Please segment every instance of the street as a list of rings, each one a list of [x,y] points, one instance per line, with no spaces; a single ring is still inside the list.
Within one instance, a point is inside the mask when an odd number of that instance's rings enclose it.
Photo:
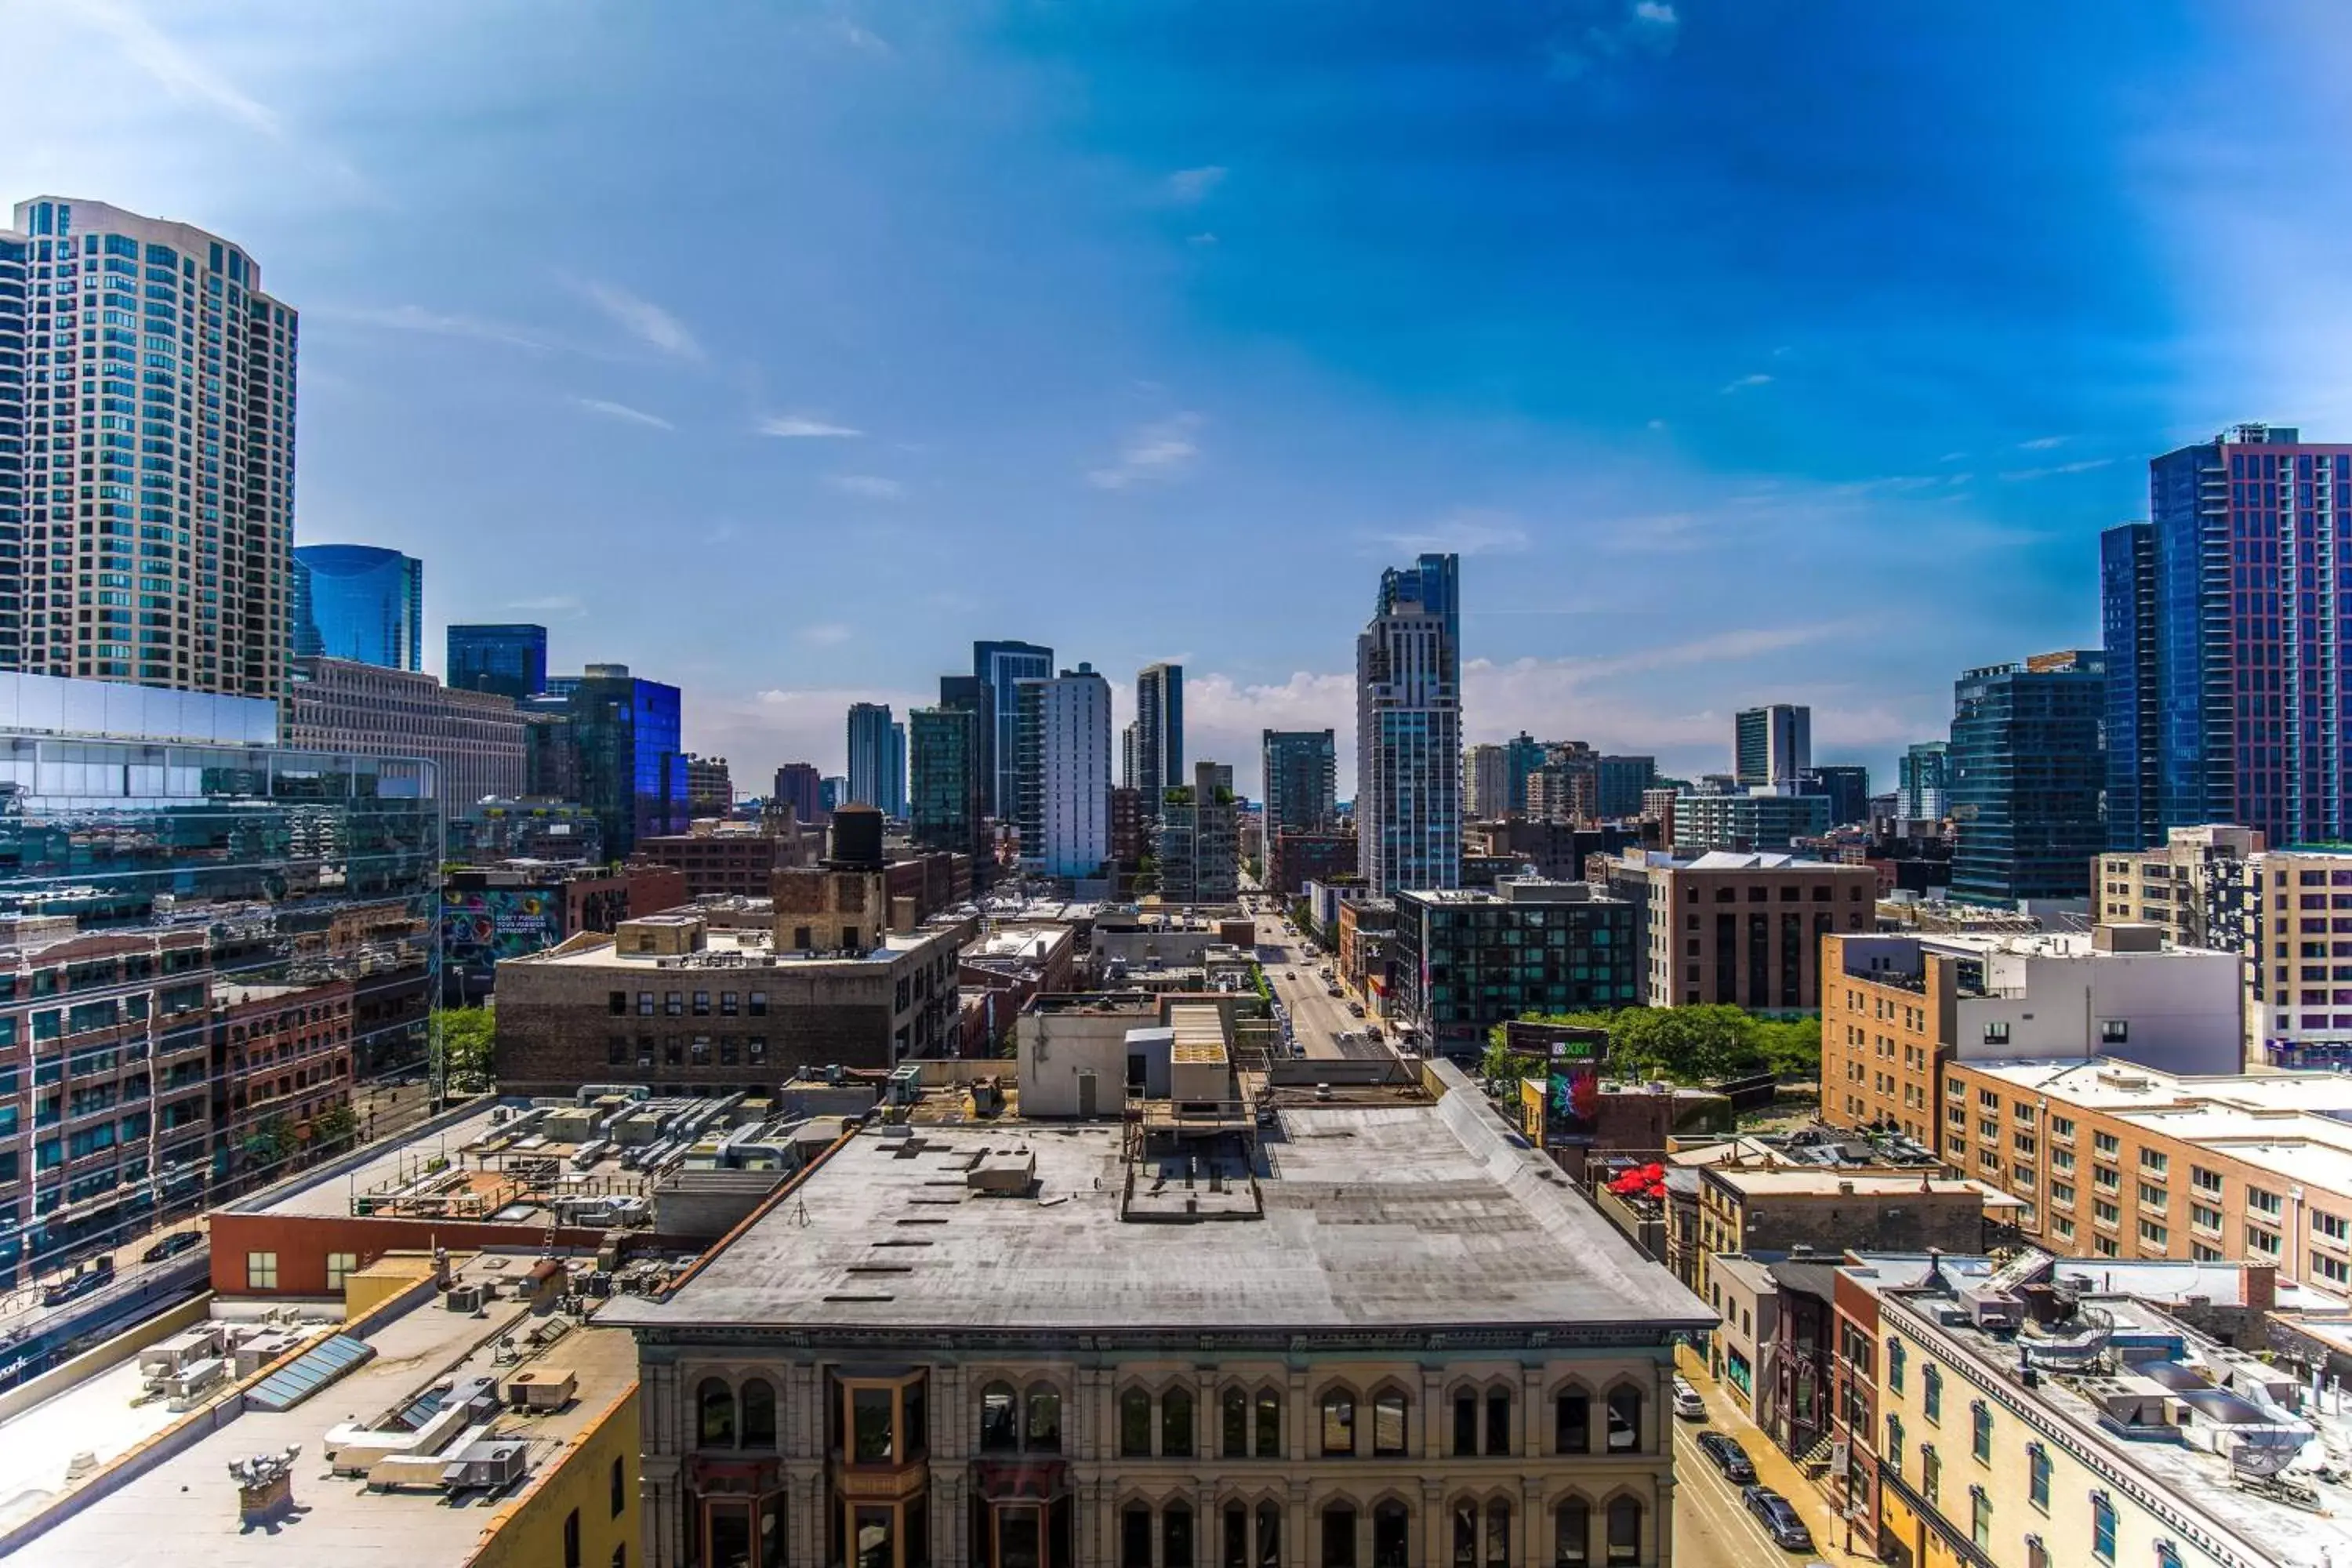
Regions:
[[[1831,1564],[1834,1568],[1877,1568],[1873,1558],[1843,1551],[1844,1529],[1827,1501],[1790,1458],[1738,1409],[1728,1394],[1699,1370],[1699,1360],[1685,1351],[1678,1356],[1680,1373],[1698,1391],[1709,1412],[1706,1423],[1675,1419],[1676,1489],[1674,1568],[1752,1568],[1758,1564]],[[1730,1484],[1696,1444],[1699,1434],[1711,1428],[1737,1438],[1757,1470],[1759,1480],[1790,1500],[1814,1536],[1815,1546],[1809,1552],[1787,1552],[1776,1545],[1744,1505],[1740,1488]]]
[[[1309,1058],[1335,1059],[1363,1053],[1363,1047],[1350,1052],[1337,1042],[1339,1033],[1363,1030],[1367,1022],[1348,1012],[1348,998],[1330,996],[1320,971],[1331,960],[1312,951],[1304,936],[1286,936],[1278,914],[1256,915],[1256,955],[1274,991],[1289,1014],[1297,1040]]]

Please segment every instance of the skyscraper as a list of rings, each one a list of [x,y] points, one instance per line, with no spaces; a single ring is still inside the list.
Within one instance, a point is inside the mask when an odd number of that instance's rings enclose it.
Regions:
[[[1181,665],[1162,662],[1145,666],[1139,673],[1137,684],[1136,771],[1133,785],[1143,791],[1147,803],[1157,801],[1166,789],[1189,784],[1184,763],[1183,725],[1183,672]]]
[[[1948,813],[1948,741],[1913,743],[1900,760],[1896,815],[1906,820],[1934,822],[1942,820]]]
[[[805,826],[822,824],[828,814],[820,800],[821,775],[815,765],[806,763],[788,763],[777,768],[773,781],[772,800],[791,806],[798,822]]]
[[[1598,812],[1602,820],[1615,820],[1637,817],[1641,811],[1642,795],[1657,779],[1654,756],[1637,755],[1603,755],[1598,759]]]
[[[450,625],[446,634],[446,683],[451,689],[491,692],[520,700],[540,694],[546,687],[547,627],[530,624]]]
[[[688,833],[691,825],[687,760],[681,746],[681,704],[678,688],[633,676],[625,664],[590,664],[580,677],[567,679],[568,694],[562,699],[578,759],[581,803],[597,815],[606,854],[615,860],[627,858],[639,838]]]
[[[1312,731],[1262,731],[1262,786],[1265,814],[1263,834],[1269,845],[1279,831],[1320,832],[1329,831],[1336,819],[1336,752],[1334,731],[1328,729]]]
[[[979,808],[978,739],[981,716],[967,709],[944,706],[911,710],[907,721],[910,785],[909,818],[913,840],[926,847],[977,855],[982,842],[982,819]]]
[[[1021,679],[1016,685],[1017,717],[1014,795],[1023,868],[1048,877],[1093,878],[1110,856],[1109,802],[1112,758],[1111,700],[1108,683],[1083,662],[1075,669],[1052,678]]]
[[[1055,672],[1054,649],[1020,641],[975,641],[973,645],[973,677],[989,688],[993,706],[993,733],[992,738],[992,776],[984,787],[983,810],[1002,820],[1016,816],[1018,799],[1016,788],[1018,700],[1015,684],[1023,679],[1052,678]]]
[[[872,805],[888,816],[905,816],[905,753],[903,728],[895,722],[889,706],[859,701],[850,706],[847,715],[847,754],[850,803]]]
[[[2303,443],[2298,429],[2248,423],[2150,461],[2150,522],[2111,529],[2102,540],[2103,622],[2108,661],[2110,840],[2116,849],[2147,848],[2174,826],[2231,822],[2261,829],[2273,846],[2351,837],[2352,664],[2342,639],[2352,599],[2352,445]]]
[[[1358,770],[1356,802],[1360,869],[1372,896],[1389,897],[1402,889],[1453,889],[1459,881],[1461,827],[1460,670],[1458,556],[1434,553],[1422,555],[1414,567],[1384,571],[1372,618],[1357,640]]]
[[[1499,744],[1481,743],[1465,747],[1464,767],[1465,815],[1473,821],[1496,820],[1507,816],[1509,796],[1507,750]]]
[[[0,237],[0,273],[30,270],[40,281],[0,291],[0,337],[25,342],[23,381],[0,384],[0,423],[46,430],[48,453],[0,484],[0,668],[281,700],[291,646],[289,568],[293,522],[298,312],[260,290],[260,268],[236,246],[186,224],[150,219],[100,203],[40,196],[15,207],[15,232]],[[82,588],[121,599],[78,615]]]
[[[1505,794],[1504,815],[1524,815],[1528,808],[1528,781],[1547,761],[1548,746],[1524,731],[1503,744]]]
[[[973,676],[941,676],[939,684],[939,706],[969,711],[974,717],[975,807],[983,820],[990,814],[988,803],[992,794],[996,759],[993,691],[984,680]]]
[[[294,654],[299,658],[329,657],[412,671],[422,669],[423,605],[423,563],[394,550],[366,545],[322,544],[296,547],[291,573]]]
[[[1855,764],[1825,764],[1808,769],[1796,784],[1800,793],[1822,796],[1830,801],[1830,822],[1832,826],[1867,822],[1869,816],[1869,782],[1867,767]]]
[[[1793,784],[1811,768],[1810,742],[1810,707],[1790,704],[1772,704],[1738,712],[1735,722],[1735,781],[1741,786]]]
[[[1958,833],[1949,893],[1959,901],[2006,905],[2021,899],[2082,899],[2089,892],[2092,863],[2105,844],[2101,808],[2106,770],[2101,738],[2106,709],[2105,674],[2100,652],[2075,650],[2037,656],[2024,662],[1968,670],[1957,683],[1948,766],[1949,803]]]
[[[1167,787],[1158,806],[1155,847],[1161,899],[1169,903],[1224,903],[1238,894],[1238,815],[1231,766],[1204,761],[1195,764],[1192,783]]]

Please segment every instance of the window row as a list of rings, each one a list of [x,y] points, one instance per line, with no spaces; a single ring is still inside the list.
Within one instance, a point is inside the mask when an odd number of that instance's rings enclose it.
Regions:
[[[1286,1510],[1276,1502],[1227,1502],[1218,1510],[1213,1543],[1203,1540],[1192,1504],[1176,1500],[1156,1510],[1139,1500],[1122,1506],[1119,1516],[1117,1568],[1282,1568]],[[1351,1500],[1328,1503],[1313,1518],[1309,1561],[1319,1568],[1411,1568],[1423,1556],[1413,1509],[1402,1500],[1386,1498],[1366,1510]],[[1640,1499],[1621,1495],[1601,1507],[1580,1496],[1564,1499],[1550,1509],[1551,1563],[1558,1568],[1630,1568],[1643,1561],[1646,1510]],[[1441,1568],[1515,1568],[1514,1531],[1519,1527],[1511,1500],[1463,1498],[1449,1505]]]

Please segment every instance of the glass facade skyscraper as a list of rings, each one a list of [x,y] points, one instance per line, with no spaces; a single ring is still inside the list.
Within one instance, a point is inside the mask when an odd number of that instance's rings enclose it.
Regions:
[[[2109,796],[2116,848],[2147,848],[2172,826],[2230,822],[2261,829],[2273,846],[2352,837],[2347,776],[2352,774],[2352,445],[2304,443],[2295,428],[2248,424],[2151,460],[2149,522],[2110,531],[2103,540],[2103,623],[2111,670]]]
[[[850,803],[871,805],[891,818],[907,816],[905,729],[895,721],[889,706],[861,701],[849,707],[846,721],[847,773]]]
[[[2105,844],[2101,809],[2106,766],[2102,740],[2107,697],[2104,656],[2094,649],[2040,655],[2024,662],[1968,670],[1955,685],[1955,715],[1946,760],[1949,806],[1958,833],[1949,894],[1959,901],[2006,905],[2023,899],[2074,900],[2089,894],[2093,861]]]
[[[298,312],[260,290],[259,267],[237,246],[186,224],[150,219],[101,203],[41,196],[16,205],[13,233],[0,232],[0,339],[21,344],[22,353],[0,353],[0,426],[18,426],[26,449],[21,472],[0,479],[0,668],[272,699],[283,694],[290,649],[289,563],[293,522]]]
[[[446,684],[452,689],[503,695],[520,700],[543,692],[547,682],[547,627],[530,624],[450,625],[446,634]]]
[[[1162,662],[1146,666],[1138,674],[1133,767],[1125,782],[1142,792],[1147,803],[1158,803],[1165,790],[1188,784],[1183,732],[1183,671],[1181,665]]]
[[[969,709],[943,706],[910,710],[907,722],[910,786],[909,816],[912,837],[921,847],[977,855],[982,844],[978,738],[982,717]]]
[[[1450,889],[1459,883],[1461,840],[1460,663],[1458,556],[1433,553],[1422,555],[1413,567],[1384,571],[1372,618],[1357,640],[1358,768],[1355,808],[1360,871],[1372,896],[1390,897],[1402,889]]]
[[[1264,835],[1269,845],[1277,832],[1329,832],[1336,819],[1336,751],[1333,730],[1309,731],[1262,731],[1262,787],[1264,801]]]
[[[299,546],[293,552],[292,586],[294,651],[297,658],[329,657],[409,671],[422,669],[423,602],[423,562],[392,550],[365,545],[325,544]]]
[[[567,679],[565,707],[578,762],[580,801],[596,815],[608,857],[625,860],[640,838],[688,833],[691,823],[687,761],[681,747],[681,706],[678,688],[631,675],[626,665],[590,664],[581,677]]]
[[[984,787],[983,810],[999,819],[1009,820],[1017,814],[1017,742],[1019,701],[1015,686],[1019,680],[1050,679],[1055,673],[1053,648],[1017,641],[975,641],[973,647],[973,677],[988,687],[993,707],[992,777]]]

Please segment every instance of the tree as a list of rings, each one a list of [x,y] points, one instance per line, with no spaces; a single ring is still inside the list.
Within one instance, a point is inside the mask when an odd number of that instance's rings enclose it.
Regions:
[[[357,1129],[357,1115],[348,1103],[332,1105],[320,1112],[311,1121],[311,1129],[315,1138],[321,1145],[332,1145],[351,1136]]]
[[[1822,1055],[1822,1023],[1818,1016],[1758,1020],[1759,1043],[1765,1065],[1779,1078],[1786,1079],[1818,1079]]]
[[[1528,1058],[1505,1047],[1498,1028],[1492,1037],[1482,1062],[1482,1071],[1489,1085],[1498,1090],[1514,1089],[1533,1069]]]
[[[447,1089],[474,1091],[489,1086],[493,1077],[495,1032],[494,1011],[487,1006],[441,1010],[435,1015],[436,1041],[440,1074]]]

